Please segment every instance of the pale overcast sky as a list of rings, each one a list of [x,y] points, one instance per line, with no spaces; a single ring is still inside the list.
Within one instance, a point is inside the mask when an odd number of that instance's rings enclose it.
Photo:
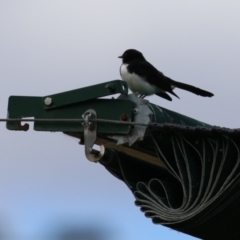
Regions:
[[[78,88],[120,78],[119,69],[121,62],[117,57],[129,48],[134,48],[142,52],[152,64],[168,76],[176,80],[194,85],[214,93],[214,98],[202,98],[181,90],[175,90],[180,99],[174,98],[172,102],[153,96],[147,98],[158,105],[213,125],[238,129],[240,116],[237,103],[240,98],[239,90],[240,62],[240,25],[240,1],[197,1],[184,0],[172,1],[154,0],[146,1],[140,0],[102,1],[78,0],[59,1],[55,0],[27,1],[0,0],[0,118],[6,117],[8,98],[11,95],[42,96]],[[157,240],[161,239],[168,240],[175,239],[186,240],[195,238],[152,223],[134,204],[134,198],[126,186],[110,174],[99,164],[93,164],[86,159],[82,147],[75,140],[60,133],[35,132],[32,128],[27,132],[12,132],[7,130],[2,122],[0,132],[1,157],[0,162],[0,220],[3,231],[10,239],[48,239],[57,240],[56,233],[64,226],[74,226],[81,229],[93,225],[104,231],[109,231],[109,240]]]

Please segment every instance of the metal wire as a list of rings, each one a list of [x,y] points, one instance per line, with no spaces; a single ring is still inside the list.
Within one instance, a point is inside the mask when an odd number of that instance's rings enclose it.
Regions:
[[[103,123],[107,123],[124,125],[135,126],[142,126],[150,128],[153,131],[172,131],[170,130],[178,131],[182,131],[186,133],[192,133],[192,132],[200,134],[207,134],[213,135],[218,134],[239,135],[240,135],[240,128],[234,129],[226,128],[222,127],[214,126],[210,128],[199,126],[185,126],[180,124],[162,123],[164,124],[152,122],[147,124],[145,123],[141,123],[125,121],[116,120],[100,119],[92,119],[88,121],[93,121]],[[86,121],[85,119],[31,119],[27,118],[21,119],[7,119],[1,118],[0,122],[17,122],[15,121],[22,122],[66,122],[64,123],[71,122],[77,122],[82,123]]]
[[[19,123],[19,121],[24,122],[84,122],[84,119],[32,119],[28,118],[20,119],[19,118],[15,119],[14,118],[10,119],[2,119],[4,118],[0,119],[0,122],[14,122],[18,121]]]
[[[0,122],[14,122],[18,121],[25,122],[85,122],[85,119],[30,119],[26,118],[24,119],[0,119]],[[134,125],[147,126],[145,127],[149,126],[149,124],[139,123],[124,121],[117,120],[99,119],[92,119],[88,121],[92,121],[97,122],[110,123],[114,124],[129,125]]]

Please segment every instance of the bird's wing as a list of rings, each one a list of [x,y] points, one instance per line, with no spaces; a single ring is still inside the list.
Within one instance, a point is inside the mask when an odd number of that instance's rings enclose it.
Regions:
[[[166,91],[176,96],[172,90],[171,84],[166,78],[163,73],[162,73],[159,71],[152,65],[149,62],[145,61],[133,61],[128,65],[128,69],[130,73],[134,73],[133,72],[142,77],[151,84],[157,87],[163,91]]]

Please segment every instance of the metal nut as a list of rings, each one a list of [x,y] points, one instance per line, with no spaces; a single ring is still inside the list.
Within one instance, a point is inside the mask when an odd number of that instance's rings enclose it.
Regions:
[[[52,104],[52,98],[48,97],[47,98],[46,97],[44,101],[45,105],[47,105],[48,106]]]
[[[139,112],[138,108],[134,108],[133,111],[133,112],[136,116]]]

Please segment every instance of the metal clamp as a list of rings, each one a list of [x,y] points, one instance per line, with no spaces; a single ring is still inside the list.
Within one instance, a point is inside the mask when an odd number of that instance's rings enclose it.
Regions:
[[[85,150],[85,154],[88,160],[94,162],[96,162],[100,160],[104,154],[105,152],[105,147],[102,145],[100,145],[100,152],[94,149],[93,148],[94,143],[96,142],[97,136],[97,123],[94,121],[90,121],[97,118],[97,115],[95,111],[91,109],[90,109],[86,111],[82,116],[84,120],[84,123],[82,123],[84,127],[84,138]]]

